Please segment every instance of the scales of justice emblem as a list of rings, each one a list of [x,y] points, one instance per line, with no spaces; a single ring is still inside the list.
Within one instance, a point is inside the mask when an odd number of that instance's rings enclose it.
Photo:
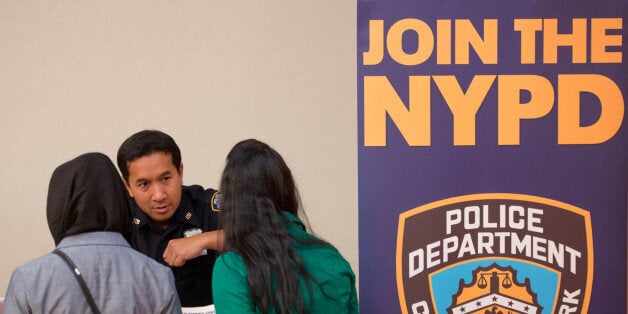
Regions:
[[[517,279],[517,271],[511,267],[502,267],[495,263],[487,267],[478,267],[473,272],[473,278],[470,284],[465,284],[464,279],[460,279],[457,293],[452,296],[452,305],[446,309],[449,314],[538,314],[542,312],[543,308],[537,301],[537,294],[532,291],[531,286],[530,279],[526,277],[523,283],[519,283]]]

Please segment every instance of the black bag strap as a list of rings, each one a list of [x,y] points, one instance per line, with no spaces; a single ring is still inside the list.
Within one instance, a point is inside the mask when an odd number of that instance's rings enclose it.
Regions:
[[[58,255],[63,259],[70,269],[74,274],[76,279],[80,285],[81,289],[87,300],[94,314],[99,314],[100,312],[86,284],[80,272],[76,266],[73,262],[66,254],[56,248],[52,253]]]

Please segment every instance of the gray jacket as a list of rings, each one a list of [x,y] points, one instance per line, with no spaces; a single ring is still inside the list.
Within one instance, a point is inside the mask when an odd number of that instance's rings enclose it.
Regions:
[[[181,307],[175,288],[173,276],[169,268],[161,265],[140,253],[132,249],[120,233],[99,231],[84,233],[65,237],[56,247],[69,256],[80,271],[101,313],[181,313]],[[49,253],[34,260],[14,270],[7,291],[2,314],[21,313],[91,313],[90,307],[78,283],[70,269],[59,256]]]

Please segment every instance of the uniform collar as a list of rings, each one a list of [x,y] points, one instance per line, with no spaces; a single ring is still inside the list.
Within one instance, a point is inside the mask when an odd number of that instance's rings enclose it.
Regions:
[[[181,199],[178,207],[173,215],[170,219],[168,226],[165,231],[167,232],[172,229],[173,225],[177,225],[180,223],[196,226],[200,226],[199,220],[193,209],[193,207],[189,198],[182,187]],[[141,210],[134,200],[132,205],[133,219],[132,223],[137,228],[141,228],[149,224],[151,220],[147,214]]]
[[[181,200],[179,206],[170,220],[171,223],[175,221],[185,224],[197,226],[201,225],[192,205],[191,201],[184,191],[181,195]]]
[[[132,224],[137,227],[135,228],[140,228],[148,224],[150,220],[150,217],[145,213],[139,207],[133,199],[131,207],[133,215],[132,222]]]

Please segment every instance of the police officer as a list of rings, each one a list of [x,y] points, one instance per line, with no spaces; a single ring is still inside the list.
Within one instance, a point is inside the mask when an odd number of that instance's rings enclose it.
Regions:
[[[179,147],[169,135],[157,130],[144,130],[133,135],[123,142],[118,151],[117,163],[130,196],[133,198],[133,223],[135,232],[132,245],[141,252],[161,263],[170,266],[174,274],[176,288],[183,307],[193,307],[213,304],[211,286],[212,270],[221,242],[221,231],[217,231],[217,191],[212,189],[204,189],[198,185],[182,186],[183,168]]]

